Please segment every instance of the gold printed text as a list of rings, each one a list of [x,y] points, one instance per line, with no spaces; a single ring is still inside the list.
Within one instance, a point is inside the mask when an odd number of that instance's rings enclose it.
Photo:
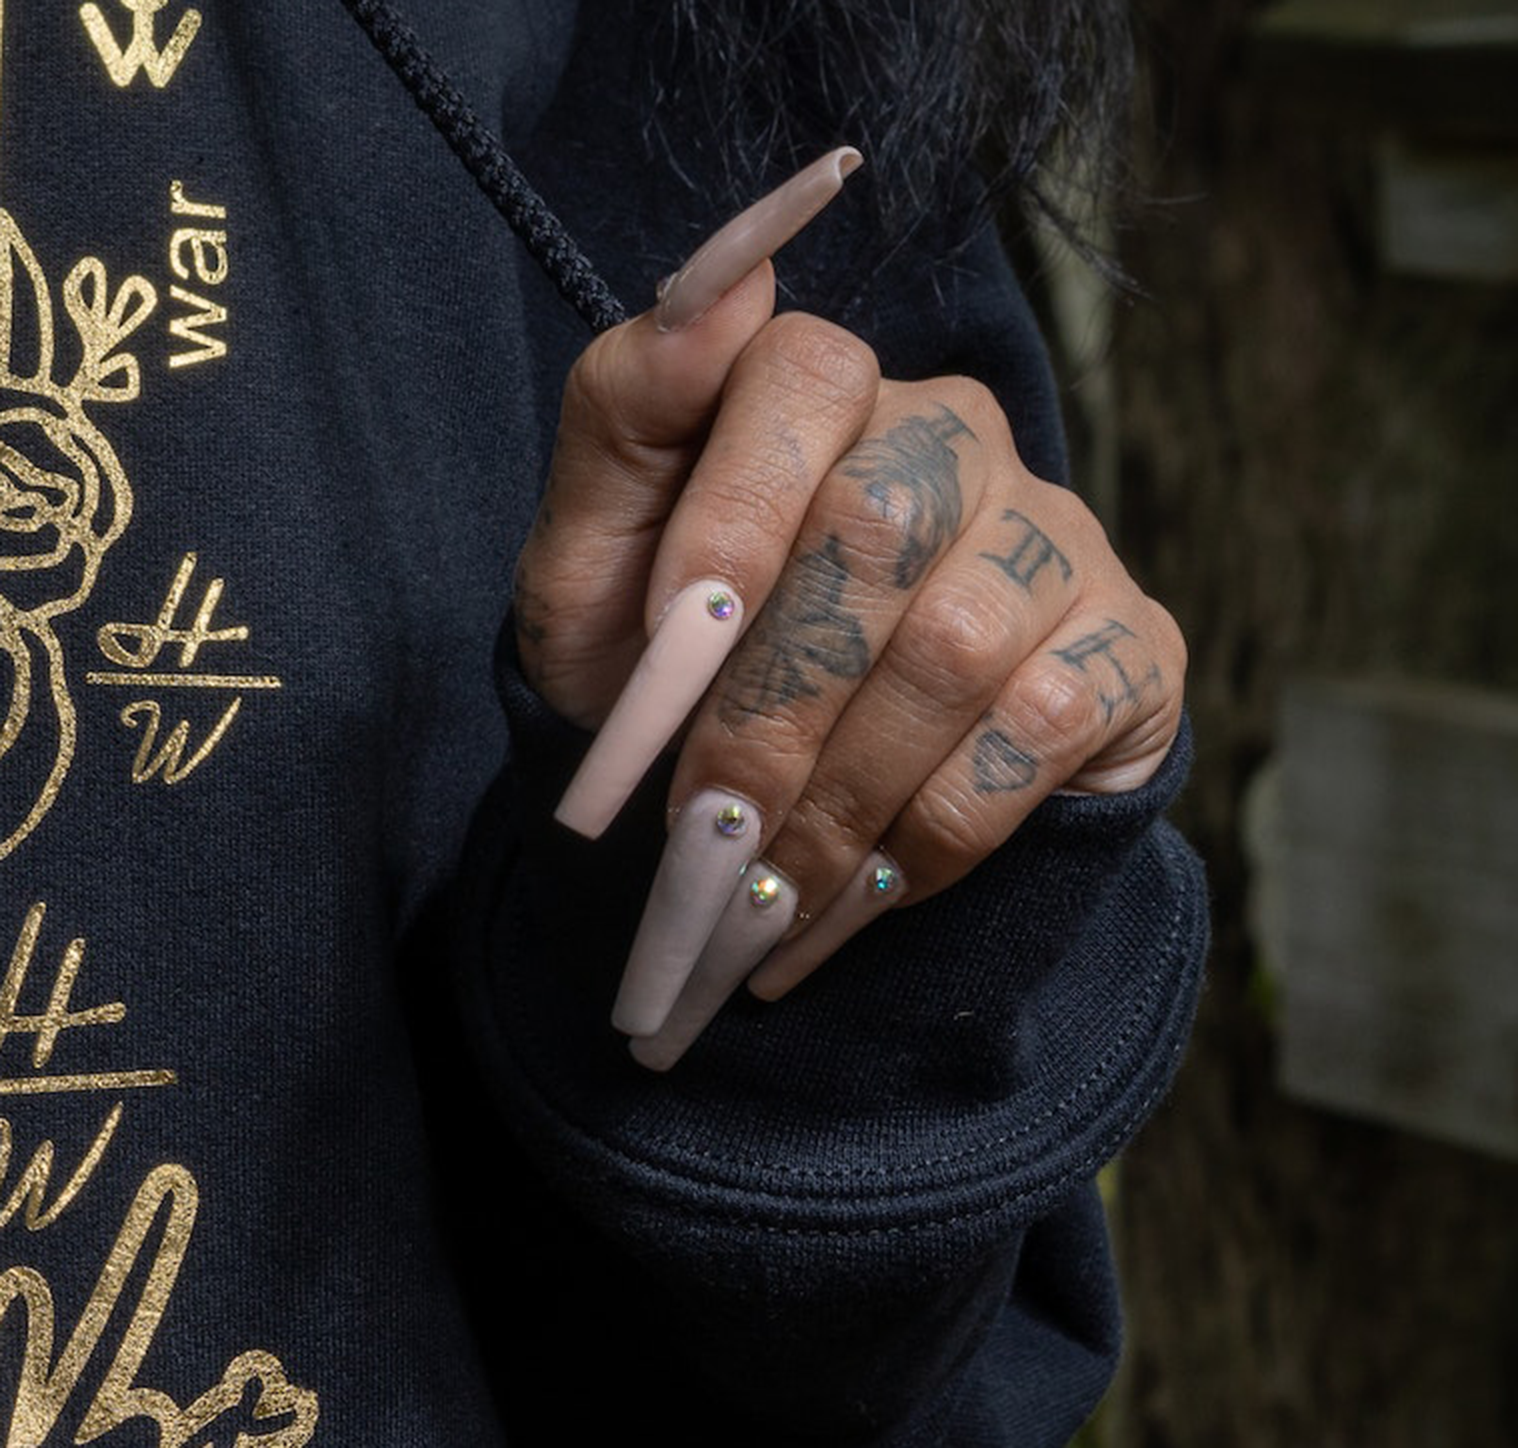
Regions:
[[[40,1142],[28,1164],[17,1176],[8,1196],[0,1196],[0,1229],[6,1227],[19,1211],[23,1211],[23,1221],[29,1231],[39,1231],[51,1225],[80,1193],[95,1171],[120,1122],[124,1104],[117,1101],[106,1117],[92,1143],[67,1181],[58,1191],[51,1205],[44,1205],[45,1196],[52,1181],[55,1147],[51,1139]],[[13,1148],[12,1123],[0,1117],[0,1193],[10,1168]]]
[[[215,615],[226,587],[223,578],[211,578],[187,622],[182,613],[198,560],[194,552],[184,554],[155,618],[149,622],[109,622],[100,627],[96,638],[101,655],[120,669],[92,671],[86,675],[88,683],[117,686],[238,691],[196,747],[190,748],[190,723],[182,719],[162,737],[163,708],[156,699],[140,699],[124,707],[119,718],[126,727],[142,731],[131,772],[134,783],[145,783],[157,776],[170,785],[180,782],[207,759],[223,739],[241,707],[243,691],[278,689],[282,680],[272,675],[213,672],[193,669],[205,647],[244,643],[251,635],[246,624],[217,626]],[[153,669],[166,649],[170,651],[168,668]]]
[[[179,783],[205,761],[220,742],[239,710],[242,701],[239,697],[233,699],[200,744],[186,755],[189,735],[189,722],[181,719],[169,733],[163,744],[158,744],[161,707],[156,700],[143,700],[129,705],[121,711],[121,721],[130,728],[142,724],[142,737],[131,768],[133,783],[143,784],[160,774],[166,786]]]
[[[223,357],[227,352],[226,338],[209,329],[224,327],[228,317],[227,308],[175,282],[169,288],[171,298],[187,310],[168,319],[169,335],[190,348],[169,354],[169,367],[180,368]],[[172,231],[168,245],[169,270],[182,282],[193,282],[204,289],[222,286],[230,271],[227,231],[224,226],[179,225]],[[199,221],[225,221],[226,206],[190,200],[182,180],[170,183],[170,214],[176,218],[192,217]]]
[[[186,9],[162,48],[155,41],[155,18],[169,0],[119,0],[120,5],[131,14],[131,35],[125,48],[119,44],[99,5],[92,3],[82,5],[79,13],[85,29],[114,84],[123,88],[129,86],[140,69],[156,89],[165,87],[180,65],[201,24],[200,11]]]
[[[183,1448],[190,1443],[242,1448],[302,1448],[314,1434],[319,1411],[316,1393],[290,1383],[278,1358],[260,1349],[241,1352],[228,1363],[219,1382],[182,1408],[163,1391],[138,1385],[137,1376],[167,1310],[190,1243],[198,1207],[198,1186],[186,1167],[170,1163],[155,1168],[143,1179],[72,1333],[53,1356],[57,1334],[56,1307],[47,1279],[32,1267],[17,1265],[0,1274],[0,1330],[14,1314],[26,1322],[20,1375],[5,1448],[43,1448],[67,1408],[79,1409],[74,1395],[87,1374],[94,1379],[97,1353],[114,1351],[71,1441],[87,1445],[133,1418],[147,1418],[159,1426],[158,1448]],[[121,1302],[129,1284],[139,1283],[137,1302],[128,1310]],[[263,1431],[237,1430],[242,1419],[269,1426]],[[160,1214],[164,1220],[154,1248],[148,1243]],[[250,1385],[258,1389],[249,1406],[244,1407]]]
[[[246,641],[250,632],[245,624],[216,629],[211,621],[226,586],[222,578],[212,578],[188,627],[176,627],[176,619],[198,562],[195,552],[184,554],[155,620],[149,623],[108,622],[101,627],[97,635],[100,652],[108,660],[133,670],[149,670],[167,644],[179,647],[179,667],[187,670],[205,644]]]
[[[55,1073],[46,1071],[61,1035],[69,1030],[119,1025],[126,1015],[125,1003],[118,1001],[81,1008],[73,1006],[72,994],[85,957],[86,943],[82,937],[72,940],[63,952],[44,1010],[33,1013],[22,1012],[20,1001],[46,916],[46,902],[38,901],[27,911],[0,990],[0,1058],[11,1036],[32,1036],[30,1072],[0,1077],[0,1095],[34,1095],[172,1085],[176,1078],[173,1071],[156,1069],[81,1073]]]

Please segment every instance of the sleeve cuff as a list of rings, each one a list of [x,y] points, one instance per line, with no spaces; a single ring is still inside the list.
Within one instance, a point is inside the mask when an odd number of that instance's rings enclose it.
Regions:
[[[857,1274],[861,1251],[882,1271],[910,1270],[915,1253],[871,1248],[907,1233],[956,1258],[985,1248],[1049,1211],[1112,1156],[1152,1109],[1175,1071],[1193,1013],[1206,937],[1205,889],[1196,856],[1158,816],[1182,783],[1190,756],[1188,729],[1151,782],[1124,796],[1056,796],[1006,846],[950,892],[877,921],[802,988],[773,1006],[736,998],[669,1077],[654,1077],[632,1063],[606,1016],[662,840],[663,779],[651,779],[606,837],[587,843],[550,823],[551,808],[585,746],[507,666],[500,682],[515,745],[510,812],[527,844],[507,855],[476,901],[475,1014],[505,1107],[550,1175],[608,1229],[638,1239],[645,1254],[690,1250],[690,1236],[666,1231],[670,1213],[719,1224],[724,1251],[743,1250],[754,1265],[778,1233],[802,1259],[797,1290],[818,1290],[818,1276]]]

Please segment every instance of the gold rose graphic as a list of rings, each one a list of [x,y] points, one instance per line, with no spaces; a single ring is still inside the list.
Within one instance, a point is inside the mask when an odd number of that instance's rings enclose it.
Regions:
[[[117,349],[148,318],[158,301],[154,287],[141,276],[128,276],[112,294],[103,262],[91,256],[78,261],[63,283],[61,297],[78,339],[78,360],[71,381],[55,380],[55,330],[50,289],[40,264],[8,211],[0,208],[0,860],[17,848],[53,805],[73,757],[77,726],[53,619],[79,607],[91,593],[103,557],[130,519],[132,496],[127,476],[104,434],[86,417],[85,405],[130,402],[141,390],[137,357]]]

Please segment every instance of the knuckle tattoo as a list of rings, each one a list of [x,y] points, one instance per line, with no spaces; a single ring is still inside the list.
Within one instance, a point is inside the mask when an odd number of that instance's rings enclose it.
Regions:
[[[997,727],[987,727],[978,735],[973,748],[971,767],[973,787],[978,794],[994,794],[1018,792],[1035,784],[1039,773],[1039,764],[1033,756],[1017,746],[1007,733]]]
[[[1052,652],[1052,656],[1090,683],[1105,723],[1110,723],[1120,711],[1129,710],[1163,687],[1163,677],[1151,651],[1135,632],[1119,620],[1109,619],[1103,626]]]
[[[1047,572],[1049,577],[1068,584],[1073,578],[1074,570],[1068,557],[1039,525],[1019,510],[1008,508],[1002,512],[1001,522],[1007,526],[1008,545],[1003,553],[983,551],[978,556],[998,566],[1001,572],[1024,592],[1031,594],[1039,578]]]
[[[914,414],[901,419],[882,434],[861,440],[842,462],[838,471],[862,484],[865,496],[877,511],[896,528],[900,536],[893,567],[894,584],[902,590],[913,587],[960,529],[963,508],[956,440],[974,441],[974,434],[963,420],[947,407],[940,407],[935,415]]]
[[[757,716],[773,716],[778,709],[822,693],[825,678],[852,679],[864,677],[873,662],[860,615],[842,603],[850,575],[838,538],[830,535],[821,548],[794,561],[784,574],[735,655],[719,705],[719,718],[732,729]]]

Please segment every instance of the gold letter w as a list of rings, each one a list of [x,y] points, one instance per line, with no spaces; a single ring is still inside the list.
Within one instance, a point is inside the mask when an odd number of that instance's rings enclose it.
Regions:
[[[144,70],[154,87],[163,88],[177,69],[200,26],[201,16],[197,9],[186,10],[168,41],[160,51],[154,43],[154,16],[168,0],[120,0],[121,4],[133,14],[132,37],[124,50],[119,46],[99,6],[93,3],[84,4],[79,11],[84,27],[105,64],[109,76],[119,88],[129,85],[139,70]]]

